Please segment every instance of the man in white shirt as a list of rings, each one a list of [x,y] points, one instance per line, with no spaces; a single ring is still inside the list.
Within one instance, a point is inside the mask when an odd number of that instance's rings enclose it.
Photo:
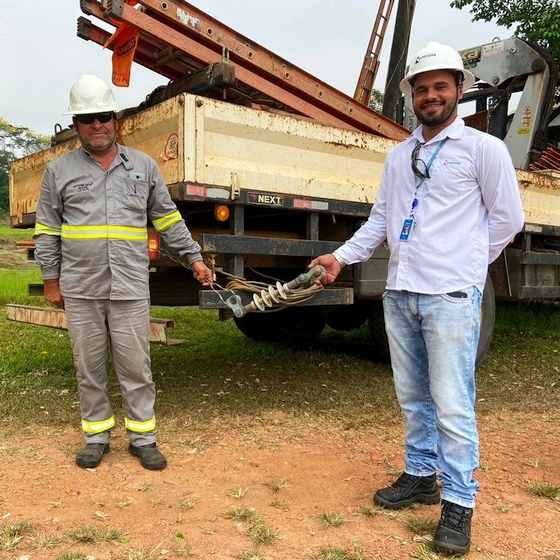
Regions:
[[[505,144],[499,139],[465,126],[457,111],[458,102],[475,81],[474,75],[465,69],[459,53],[450,47],[432,42],[419,52],[400,88],[405,95],[411,95],[416,116],[421,125],[410,136],[388,154],[379,193],[368,220],[354,236],[332,254],[322,255],[311,262],[310,267],[320,264],[327,269],[320,281],[324,284],[333,283],[343,266],[368,260],[377,246],[387,239],[390,255],[386,290],[383,296],[384,312],[396,392],[405,420],[405,472],[389,487],[377,490],[373,501],[382,507],[397,509],[416,503],[435,504],[440,502],[439,478],[441,485],[441,517],[434,539],[435,550],[452,555],[469,553],[472,516],[478,484],[472,477],[479,464],[479,443],[475,414],[475,363],[479,332],[480,307],[488,266],[523,227],[524,218],[515,171]]]

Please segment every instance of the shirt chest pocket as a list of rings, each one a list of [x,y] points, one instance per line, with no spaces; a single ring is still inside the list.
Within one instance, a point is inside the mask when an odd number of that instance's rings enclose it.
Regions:
[[[123,178],[119,191],[119,213],[122,217],[122,222],[134,226],[145,226],[147,219],[147,207],[149,192],[149,187],[148,182],[136,180],[128,178]]]
[[[142,211],[146,211],[149,192],[148,182],[144,181],[135,180],[127,178],[123,178],[121,187],[120,196],[122,206],[127,209],[131,210]]]
[[[437,196],[444,196],[451,199],[456,196],[460,196],[470,185],[476,185],[476,181],[474,178],[472,165],[468,162],[450,159],[445,159],[435,162],[430,171],[430,178],[425,181],[426,194]]]

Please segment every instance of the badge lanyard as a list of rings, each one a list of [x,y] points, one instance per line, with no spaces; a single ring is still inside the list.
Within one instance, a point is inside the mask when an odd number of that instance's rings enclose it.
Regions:
[[[419,201],[418,197],[420,189],[428,176],[429,170],[432,164],[448,138],[446,136],[439,144],[428,162],[426,166],[426,176],[423,177],[416,183],[409,217],[405,219],[403,225],[399,239],[403,241],[408,241],[412,233],[415,223],[414,214]]]

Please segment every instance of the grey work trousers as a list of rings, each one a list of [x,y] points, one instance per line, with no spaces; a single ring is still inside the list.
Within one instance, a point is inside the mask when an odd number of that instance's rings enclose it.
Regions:
[[[116,425],[108,391],[108,360],[111,352],[113,364],[120,386],[126,430],[132,444],[138,447],[154,443],[156,438],[154,407],[155,399],[155,390],[150,367],[150,333],[149,300],[92,300],[77,298],[65,298],[65,307],[69,334],[71,340],[77,376],[83,430],[86,443],[109,443],[111,429]]]

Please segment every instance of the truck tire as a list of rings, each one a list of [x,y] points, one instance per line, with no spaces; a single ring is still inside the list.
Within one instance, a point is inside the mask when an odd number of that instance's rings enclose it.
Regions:
[[[326,325],[325,320],[319,308],[310,306],[308,307],[289,307],[276,312],[248,313],[242,317],[234,317],[234,321],[239,330],[247,337],[261,341],[298,343],[314,341],[321,333]]]
[[[330,328],[340,331],[350,331],[361,327],[366,321],[370,315],[371,311],[371,302],[367,301],[358,301],[351,305],[337,306],[325,306],[321,308],[327,324]]]
[[[488,274],[484,288],[481,309],[480,336],[477,350],[476,363],[477,367],[482,362],[489,348],[493,334],[495,323],[495,314],[496,310],[495,305],[495,295],[492,280]]]
[[[386,334],[382,300],[372,301],[371,311],[368,320],[368,327],[371,343],[372,343],[371,356],[374,361],[381,363],[390,363],[390,355],[388,339]]]
[[[495,294],[490,276],[488,276],[484,287],[483,296],[481,307],[480,328],[480,335],[477,350],[476,363],[477,367],[482,361],[488,351],[492,337],[495,323]],[[371,313],[368,322],[369,332],[373,347],[372,354],[374,360],[383,363],[390,363],[390,356],[388,340],[386,334],[382,303],[381,301],[376,301],[372,307]]]

